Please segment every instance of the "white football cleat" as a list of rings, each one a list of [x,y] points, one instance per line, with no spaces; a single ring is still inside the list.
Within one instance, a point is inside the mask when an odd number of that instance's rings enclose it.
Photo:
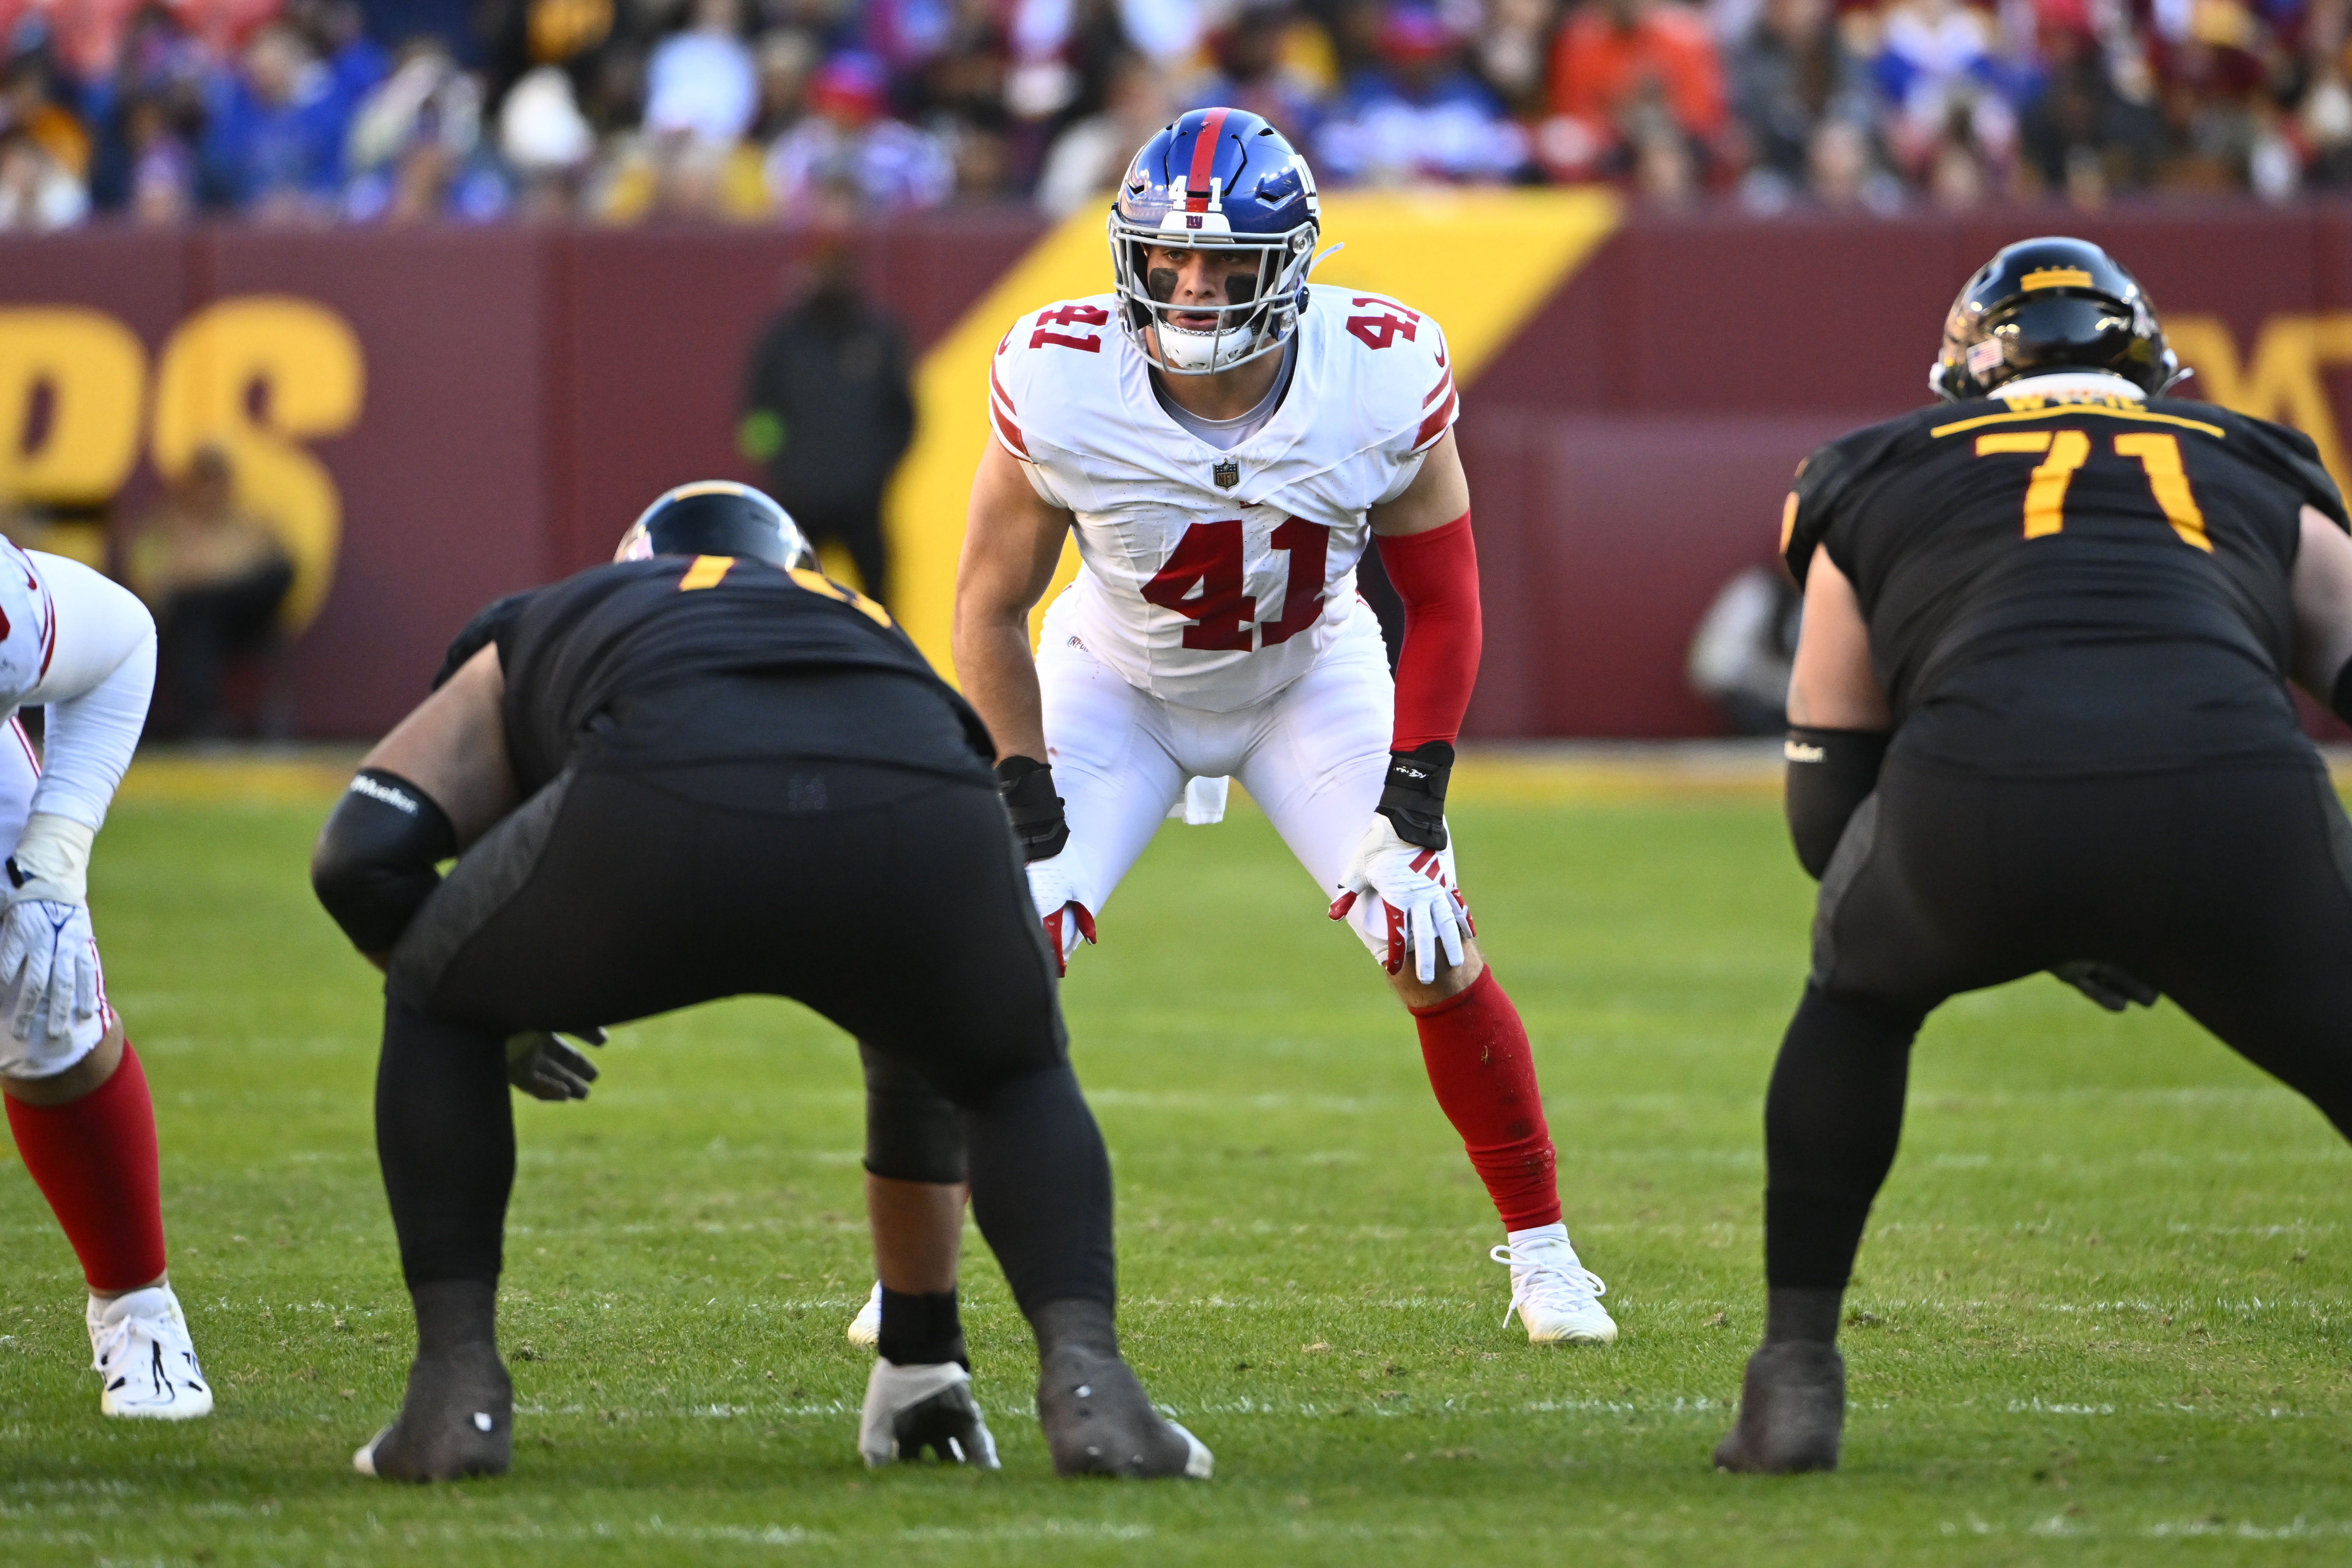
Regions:
[[[201,1417],[214,1411],[214,1397],[199,1367],[183,1310],[168,1284],[139,1289],[107,1301],[91,1297],[86,1315],[93,1350],[93,1364],[103,1381],[101,1413],[110,1416],[177,1420]]]
[[[845,1337],[850,1343],[862,1349],[872,1350],[878,1346],[881,1314],[881,1287],[877,1280],[865,1305],[853,1319],[845,1331]]]
[[[1561,1224],[1510,1233],[1509,1244],[1493,1247],[1489,1258],[1510,1268],[1512,1297],[1504,1320],[1516,1310],[1525,1325],[1531,1343],[1612,1343],[1617,1336],[1617,1325],[1598,1300],[1606,1291],[1605,1282],[1582,1266]]]
[[[945,1460],[992,1470],[1000,1468],[995,1445],[971,1389],[969,1373],[958,1363],[900,1366],[878,1356],[871,1372],[861,1419],[858,1448],[869,1468],[919,1459],[927,1447]]]

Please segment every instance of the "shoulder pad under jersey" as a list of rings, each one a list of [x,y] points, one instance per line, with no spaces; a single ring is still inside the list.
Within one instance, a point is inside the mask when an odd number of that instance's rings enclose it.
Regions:
[[[1038,461],[1029,444],[1033,435],[1059,446],[1051,420],[1058,409],[1073,406],[1073,399],[1097,399],[1115,383],[1120,354],[1129,351],[1112,317],[1117,298],[1108,293],[1080,300],[1061,301],[1019,318],[1001,341],[991,359],[990,396],[992,435],[1013,456],[1026,462]]]

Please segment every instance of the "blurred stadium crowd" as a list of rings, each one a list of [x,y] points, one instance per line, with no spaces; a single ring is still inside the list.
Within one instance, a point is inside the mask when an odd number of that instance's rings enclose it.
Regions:
[[[48,230],[108,217],[162,225],[211,213],[275,223],[688,218],[809,224],[952,203],[1029,203],[1060,215],[1107,190],[1130,151],[1175,110],[1221,101],[1263,112],[1307,151],[1325,184],[1613,182],[1656,205],[1731,201],[1763,214],[1811,206],[1883,211],[2052,196],[2086,207],[2137,191],[2250,191],[2273,201],[2352,183],[2352,0],[0,0],[0,228]]]

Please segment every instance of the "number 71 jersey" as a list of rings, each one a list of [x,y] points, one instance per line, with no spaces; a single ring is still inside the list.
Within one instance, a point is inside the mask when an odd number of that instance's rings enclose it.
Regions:
[[[1353,610],[1355,568],[1369,541],[1368,509],[1402,493],[1459,412],[1444,338],[1434,321],[1384,298],[1314,285],[1297,322],[1296,367],[1284,402],[1265,425],[1231,451],[1220,451],[1180,426],[1157,402],[1147,361],[1115,324],[1112,294],[1054,306],[1020,320],[995,351],[990,389],[993,437],[1020,461],[1042,497],[1074,514],[1083,567],[1072,590],[1076,635],[1131,685],[1178,704],[1222,713],[1254,705],[1307,672],[1331,644]]]

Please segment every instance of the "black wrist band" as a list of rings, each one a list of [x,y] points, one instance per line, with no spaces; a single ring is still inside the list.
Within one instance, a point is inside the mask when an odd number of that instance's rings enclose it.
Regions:
[[[2337,673],[2330,691],[2329,707],[2336,715],[2348,722],[2352,722],[2352,660],[2347,660]]]
[[[1402,840],[1425,848],[1443,851],[1448,843],[1444,816],[1444,804],[1455,754],[1451,743],[1432,741],[1409,752],[1392,752],[1377,812],[1389,818]]]
[[[1017,754],[1004,758],[995,765],[1000,792],[1026,860],[1051,858],[1066,847],[1069,835],[1062,800],[1055,792],[1050,765]]]

